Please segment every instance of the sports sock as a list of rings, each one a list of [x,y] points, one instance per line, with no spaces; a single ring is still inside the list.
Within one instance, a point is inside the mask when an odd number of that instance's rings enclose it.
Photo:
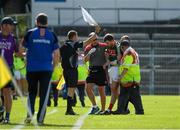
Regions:
[[[67,111],[71,111],[72,109],[72,101],[73,101],[72,97],[68,96],[67,99]]]
[[[114,105],[115,104],[110,103],[108,109],[111,111]]]
[[[9,119],[10,115],[9,111],[8,113],[7,111],[6,114],[5,119]]]
[[[97,105],[93,105],[93,108],[97,108],[98,106]]]

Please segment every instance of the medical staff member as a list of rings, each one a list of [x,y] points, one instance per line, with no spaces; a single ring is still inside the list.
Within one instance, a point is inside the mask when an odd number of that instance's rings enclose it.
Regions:
[[[144,114],[144,111],[141,98],[140,91],[140,83],[141,79],[139,61],[139,57],[137,52],[130,46],[130,42],[128,40],[125,40],[121,41],[121,50],[123,53],[123,55],[120,62],[120,74],[119,78],[120,86],[120,92],[118,106],[117,110],[112,114],[128,114],[126,110],[128,102],[130,101],[134,106],[135,110],[135,114]]]

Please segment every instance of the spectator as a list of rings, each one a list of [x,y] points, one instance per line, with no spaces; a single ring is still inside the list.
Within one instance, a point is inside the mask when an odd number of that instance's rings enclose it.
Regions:
[[[49,31],[47,27],[48,25],[48,16],[44,13],[39,13],[36,18],[36,27],[28,31],[24,38],[23,42],[22,43],[25,48],[27,48],[27,52],[26,56],[27,62],[27,67],[26,65],[27,72],[28,90],[29,92],[28,97],[28,101],[29,113],[26,118],[25,123],[30,123],[32,118],[30,114],[34,115],[35,110],[34,106],[35,104],[36,94],[37,96],[38,82],[39,84],[39,97],[40,95],[39,109],[37,115],[37,121],[39,125],[43,125],[46,111],[48,96],[49,98],[48,88],[50,81],[52,73],[53,67],[54,67],[58,64],[59,56],[59,48],[58,41],[56,36],[53,32]]]
[[[18,22],[14,21],[11,17],[4,17],[1,21],[0,41],[0,52],[1,56],[5,59],[8,65],[8,66],[12,73],[13,75],[13,53],[16,52],[17,54],[18,50],[18,49],[14,35],[12,34],[14,27],[17,23]],[[11,91],[11,90],[13,87],[11,82],[6,85],[6,86],[2,88],[3,100],[3,104],[5,108],[6,113],[5,116],[4,120],[1,120],[5,123],[9,123],[10,119],[10,114],[12,106]]]

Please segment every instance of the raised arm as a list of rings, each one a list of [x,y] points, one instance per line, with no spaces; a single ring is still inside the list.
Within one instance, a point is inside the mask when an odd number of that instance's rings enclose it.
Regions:
[[[88,51],[85,51],[85,55],[86,54],[84,58],[85,63],[86,62],[90,60],[90,58],[91,54],[95,52],[96,50],[96,48],[92,48]]]
[[[100,26],[95,26],[95,33],[90,37],[89,37],[84,41],[82,42],[84,43],[83,46],[85,47],[96,39],[98,37],[96,36],[100,31],[101,30]]]

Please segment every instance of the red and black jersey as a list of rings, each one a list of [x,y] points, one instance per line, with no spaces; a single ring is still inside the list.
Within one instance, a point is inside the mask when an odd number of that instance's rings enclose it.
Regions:
[[[103,66],[106,62],[105,51],[107,47],[107,44],[106,43],[102,43],[100,42],[95,46],[90,45],[86,46],[85,50],[85,54],[87,54],[92,48],[96,48],[96,51],[95,52],[91,54],[89,62],[90,67],[91,66]]]

